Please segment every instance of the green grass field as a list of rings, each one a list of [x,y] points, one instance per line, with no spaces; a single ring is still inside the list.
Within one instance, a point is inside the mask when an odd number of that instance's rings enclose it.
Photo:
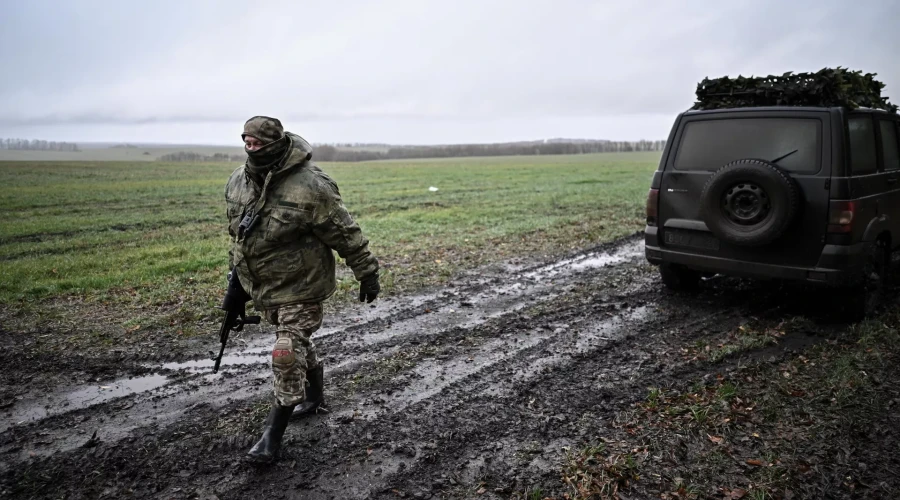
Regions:
[[[237,137],[237,145],[229,146],[194,145],[188,144],[148,145],[125,148],[94,144],[79,143],[80,151],[75,152],[18,150],[0,149],[0,162],[10,161],[25,162],[53,162],[60,161],[105,162],[146,162],[155,161],[164,155],[182,152],[190,152],[208,156],[216,154],[239,155],[244,156],[245,152],[239,137]],[[369,151],[386,152],[390,146],[343,146],[338,149],[352,151]]]
[[[243,146],[164,145],[154,145],[152,146],[129,148],[99,147],[82,146],[81,151],[75,152],[45,151],[13,150],[0,149],[0,161],[44,162],[69,161],[98,162],[145,162],[154,161],[166,154],[182,152],[192,152],[210,156],[217,153],[222,153],[230,155],[244,155]]]
[[[0,304],[22,305],[69,297],[84,301],[149,305],[181,301],[184,310],[211,307],[223,291],[228,241],[225,223],[223,189],[234,164],[140,163],[0,162],[0,208],[5,216],[0,223]],[[556,254],[610,240],[641,228],[648,181],[658,162],[658,152],[592,155],[424,160],[320,165],[338,182],[346,204],[371,241],[371,247],[385,268],[387,294],[440,282],[457,270],[513,257]],[[356,283],[344,273],[339,296],[349,297]]]

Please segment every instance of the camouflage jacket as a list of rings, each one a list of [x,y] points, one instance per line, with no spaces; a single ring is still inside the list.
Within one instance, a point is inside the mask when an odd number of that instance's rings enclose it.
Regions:
[[[288,304],[320,302],[331,296],[336,289],[334,249],[343,258],[360,281],[378,271],[378,262],[368,249],[368,242],[344,206],[336,183],[310,160],[312,148],[305,140],[295,134],[287,133],[293,143],[285,159],[267,175],[263,187],[257,184],[243,166],[235,170],[227,183],[225,194],[232,246],[229,252],[230,267],[236,267],[243,286],[251,296],[258,309],[269,309]],[[238,234],[238,227],[244,215],[255,208],[262,193],[266,196],[259,211],[260,218],[250,232],[241,239]]]

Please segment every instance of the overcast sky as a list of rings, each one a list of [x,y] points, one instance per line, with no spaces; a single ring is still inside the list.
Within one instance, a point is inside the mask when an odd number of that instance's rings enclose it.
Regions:
[[[343,1],[317,2],[248,0],[62,1],[0,1],[0,41],[4,74],[0,81],[0,136],[75,141],[121,141],[226,144],[238,142],[243,121],[255,114],[280,117],[288,129],[316,142],[448,143],[523,140],[558,137],[630,140],[666,138],[674,115],[692,105],[696,83],[704,77],[812,71],[836,65],[878,73],[894,103],[900,101],[900,0],[606,1],[453,0]]]

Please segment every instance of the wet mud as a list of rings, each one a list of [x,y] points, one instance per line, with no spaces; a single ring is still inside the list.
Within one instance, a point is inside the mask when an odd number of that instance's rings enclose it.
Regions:
[[[119,379],[90,383],[57,384],[51,389],[20,393],[0,407],[0,498],[508,498],[538,489],[548,496],[560,493],[559,468],[567,447],[602,438],[616,412],[645,397],[648,386],[677,386],[710,372],[684,354],[699,345],[713,343],[746,323],[809,313],[792,289],[782,290],[769,284],[717,278],[706,280],[698,293],[683,295],[668,293],[644,259],[642,241],[636,236],[559,260],[530,266],[494,266],[455,277],[446,287],[381,301],[329,317],[314,337],[324,362],[328,409],[289,425],[280,461],[267,468],[247,466],[241,458],[258,436],[269,400],[271,326],[249,327],[229,345],[219,374],[213,374],[209,355],[136,362]],[[835,327],[813,323],[810,331],[790,334],[776,344],[733,354],[713,369],[720,370],[749,359],[776,358],[801,351],[836,334]]]

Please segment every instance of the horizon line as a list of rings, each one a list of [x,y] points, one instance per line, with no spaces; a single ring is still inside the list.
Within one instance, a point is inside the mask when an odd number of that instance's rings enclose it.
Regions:
[[[427,143],[396,143],[361,141],[346,141],[310,142],[314,146],[335,146],[339,145],[409,147],[426,147],[472,145],[490,145],[511,144],[532,143],[553,141],[558,142],[626,142],[635,143],[644,141],[649,142],[664,141],[668,138],[656,139],[630,139],[616,140],[610,139],[576,138],[553,137],[541,139],[528,139],[505,141],[477,142]],[[60,143],[67,143],[79,145],[114,145],[157,146],[173,147],[177,146],[210,147],[242,147],[242,143],[238,142],[228,144],[204,143],[162,142],[118,141],[93,140],[89,141],[71,140],[60,140],[12,137],[7,137],[11,139],[32,141],[37,140]]]

